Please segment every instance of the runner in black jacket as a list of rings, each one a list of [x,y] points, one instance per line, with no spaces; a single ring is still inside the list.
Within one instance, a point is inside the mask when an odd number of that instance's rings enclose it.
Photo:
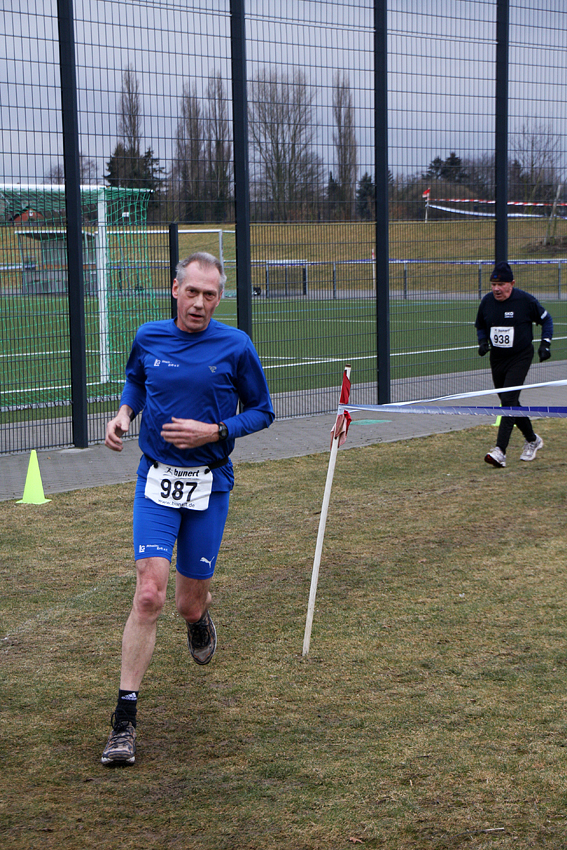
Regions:
[[[522,385],[528,373],[534,353],[533,340],[533,322],[542,326],[542,336],[538,351],[540,363],[550,358],[550,348],[553,331],[553,322],[550,315],[535,297],[526,292],[514,288],[515,281],[511,268],[506,262],[496,264],[490,278],[492,292],[485,295],[480,304],[475,324],[477,331],[479,345],[478,354],[483,356],[490,351],[490,363],[495,389]],[[485,455],[486,462],[496,467],[506,467],[506,450],[515,423],[524,436],[525,442],[520,459],[526,461],[534,460],[537,451],[543,446],[543,440],[534,432],[530,418],[502,416],[497,437],[497,446]],[[520,390],[498,393],[502,406],[519,406]]]

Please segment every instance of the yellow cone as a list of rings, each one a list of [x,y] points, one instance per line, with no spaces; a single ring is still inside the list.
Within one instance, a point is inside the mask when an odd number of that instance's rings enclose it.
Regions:
[[[37,504],[44,504],[52,500],[45,498],[40,473],[36,450],[32,450],[30,457],[23,496],[23,498],[16,503]]]

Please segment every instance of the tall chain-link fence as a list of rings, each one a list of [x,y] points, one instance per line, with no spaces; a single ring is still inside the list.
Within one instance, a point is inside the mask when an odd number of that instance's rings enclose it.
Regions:
[[[265,369],[278,417],[292,417],[334,411],[344,363],[352,363],[353,402],[397,401],[464,390],[486,363],[477,357],[473,322],[495,258],[511,261],[518,286],[538,296],[555,319],[554,364],[566,359],[567,192],[565,188],[567,123],[567,11],[559,0],[536,5],[523,0],[451,0],[441,5],[400,0],[328,3],[321,0],[294,0],[281,7],[266,0],[177,3],[94,0],[29,0],[5,5],[0,21],[2,44],[0,186],[0,453],[101,441],[105,422],[116,408],[132,338],[139,323],[171,315],[171,258],[203,249],[222,257],[229,281],[215,318],[244,327],[252,336]],[[178,224],[173,247],[171,222]]]

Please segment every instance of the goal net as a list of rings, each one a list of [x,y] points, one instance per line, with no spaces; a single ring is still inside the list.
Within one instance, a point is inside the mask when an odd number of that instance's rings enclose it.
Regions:
[[[274,260],[265,262],[265,289],[266,297],[279,298],[298,296],[308,296],[308,284],[307,263],[303,260]]]
[[[95,313],[96,337],[88,340],[89,349],[96,349],[95,357],[90,358],[90,385],[104,385],[112,381],[121,381],[123,376],[125,338],[131,342],[132,304],[129,295],[134,295],[145,318],[157,317],[158,313],[151,275],[148,245],[147,212],[151,191],[146,189],[121,188],[98,185],[81,186],[84,291],[87,300],[86,311]],[[68,291],[66,208],[64,185],[5,185],[0,185],[0,265],[1,295],[52,296],[56,298],[44,299],[46,320],[57,296],[65,298]],[[27,404],[20,392],[18,407]],[[28,403],[38,403],[38,392]],[[52,399],[52,393],[45,392],[45,401]]]

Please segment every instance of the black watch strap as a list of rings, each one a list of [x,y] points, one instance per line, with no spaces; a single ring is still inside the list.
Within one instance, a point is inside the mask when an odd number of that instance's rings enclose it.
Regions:
[[[220,422],[218,426],[219,432],[219,441],[225,441],[228,437],[228,429],[225,423],[224,422]]]

